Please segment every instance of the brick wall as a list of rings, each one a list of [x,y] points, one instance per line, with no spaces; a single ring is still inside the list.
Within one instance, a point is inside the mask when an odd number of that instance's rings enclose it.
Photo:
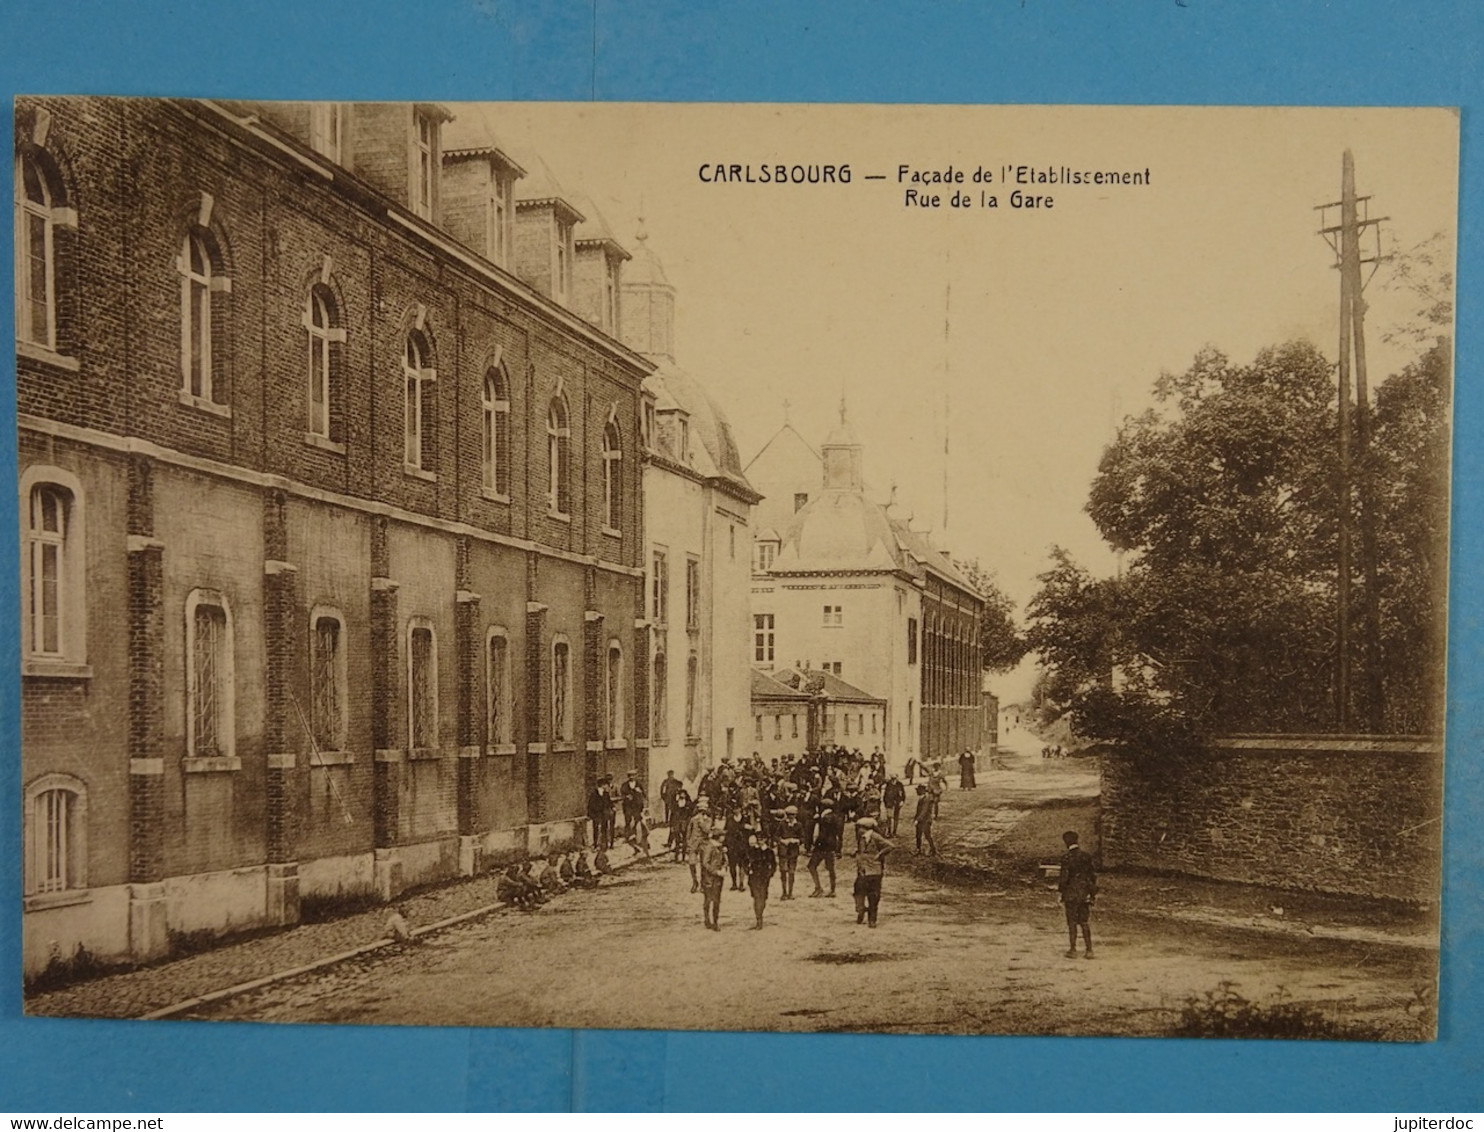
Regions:
[[[1102,850],[1104,864],[1176,871],[1218,879],[1387,898],[1427,905],[1437,900],[1441,855],[1442,750],[1441,741],[1270,737],[1219,740],[1210,750],[1185,756],[1142,758],[1126,751],[1102,754]]]

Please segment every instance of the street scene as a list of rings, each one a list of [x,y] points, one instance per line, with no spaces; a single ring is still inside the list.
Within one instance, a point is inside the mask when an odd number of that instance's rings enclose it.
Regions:
[[[1439,960],[1458,117],[1442,110],[332,103],[54,96],[18,99],[15,112],[25,1010],[29,1015],[358,1024],[1281,1038],[1415,1042],[1436,1036]]]
[[[266,938],[155,969],[108,978],[37,997],[32,1012],[131,1017],[167,1010],[176,1018],[358,1024],[370,1023],[696,1029],[698,1003],[742,1030],[1167,1035],[1179,1032],[1189,1011],[1224,993],[1323,1013],[1359,1033],[1414,1041],[1429,1026],[1436,926],[1431,916],[1398,911],[1378,921],[1363,904],[1137,875],[1106,880],[1096,911],[1097,959],[1089,964],[1063,957],[1062,916],[1053,887],[1024,855],[1046,832],[1095,812],[1097,775],[1084,759],[1050,762],[1006,748],[1005,769],[988,772],[974,792],[951,787],[943,796],[938,859],[914,856],[907,838],[889,860],[877,933],[856,924],[846,884],[835,898],[780,903],[775,881],[760,936],[749,931],[754,914],[748,893],[724,892],[720,934],[704,932],[701,904],[684,866],[664,857],[627,864],[593,890],[571,890],[528,912],[499,906],[488,883],[411,897],[401,905],[416,929],[483,899],[486,910],[475,918],[298,974],[292,972],[381,937],[387,917],[380,911],[296,930],[310,937],[295,946]],[[268,982],[212,1003],[191,1003],[238,972]]]

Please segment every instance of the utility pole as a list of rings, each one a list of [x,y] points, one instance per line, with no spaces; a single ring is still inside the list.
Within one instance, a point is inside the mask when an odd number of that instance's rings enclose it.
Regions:
[[[1384,690],[1380,659],[1376,550],[1374,472],[1369,452],[1369,406],[1364,335],[1364,289],[1369,280],[1362,267],[1371,264],[1371,275],[1382,258],[1379,248],[1379,222],[1390,218],[1368,216],[1370,196],[1356,196],[1353,154],[1347,149],[1342,156],[1342,200],[1316,207],[1321,211],[1321,233],[1334,251],[1340,275],[1340,319],[1338,373],[1338,533],[1335,714],[1337,729],[1343,732],[1354,726],[1350,700],[1351,669],[1350,592],[1352,577],[1352,483],[1358,490],[1361,570],[1363,586],[1365,660],[1364,721],[1369,732],[1380,732],[1384,718]],[[1360,246],[1361,232],[1373,228],[1378,244],[1374,255],[1363,258]],[[1352,430],[1350,408],[1352,346],[1355,372],[1354,454],[1351,449]],[[1327,209],[1340,208],[1339,224],[1325,224]]]

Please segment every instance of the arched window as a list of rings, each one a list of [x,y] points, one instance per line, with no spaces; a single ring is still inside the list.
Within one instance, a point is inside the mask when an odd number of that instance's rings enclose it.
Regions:
[[[569,513],[570,501],[570,438],[569,415],[565,399],[560,394],[552,398],[549,407],[547,426],[548,442],[548,507],[550,512],[564,517]]]
[[[654,658],[652,741],[658,745],[668,744],[668,699],[667,666],[665,654],[661,652],[656,654]]]
[[[25,793],[24,826],[24,894],[27,898],[87,889],[87,793],[83,783],[69,774],[47,774],[29,784]]]
[[[15,164],[15,226],[17,338],[50,349],[55,348],[55,259],[53,193],[44,169],[32,153],[17,153]]]
[[[501,497],[509,497],[509,483],[510,406],[507,381],[503,366],[489,368],[485,375],[482,396],[482,462],[483,488],[486,493]]]
[[[205,228],[195,227],[184,237],[177,263],[181,294],[181,347],[182,393],[197,402],[224,404],[226,391],[223,371],[222,312],[218,308],[221,296],[230,292],[230,282],[221,272],[221,258],[215,240]]]
[[[311,613],[310,630],[310,698],[311,733],[316,752],[337,752],[346,749],[347,660],[343,618],[338,612],[330,609],[317,608]]]
[[[558,638],[552,645],[552,740],[557,741],[570,741],[572,736],[571,678],[570,645],[566,640]]]
[[[434,462],[435,410],[433,388],[436,375],[426,337],[419,331],[413,330],[407,334],[403,363],[405,399],[404,428],[404,464],[406,468],[419,471],[431,471]]]
[[[603,437],[604,443],[603,460],[604,482],[604,525],[609,531],[618,532],[622,527],[622,456],[621,437],[616,421],[610,420],[605,427]]]
[[[188,679],[187,684],[187,756],[196,758],[233,756],[235,735],[235,670],[233,624],[229,606],[224,596],[215,591],[198,589],[191,592],[186,602],[186,622]]]
[[[606,703],[607,735],[608,739],[621,739],[624,732],[622,658],[622,648],[616,640],[609,643],[605,685]]]
[[[424,618],[413,618],[408,627],[408,747],[414,749],[428,750],[438,747],[438,692],[437,659],[434,630],[431,622]]]
[[[308,337],[307,431],[312,435],[328,440],[337,440],[339,431],[337,355],[334,346],[345,341],[345,329],[336,325],[338,319],[333,293],[324,284],[315,284],[307,298],[304,322]]]
[[[503,629],[491,629],[487,641],[488,713],[487,744],[498,745],[511,742],[511,698],[508,637]]]
[[[23,648],[28,669],[55,671],[59,663],[82,664],[86,661],[86,577],[83,510],[80,482],[69,472],[59,468],[35,465],[24,470],[20,482],[20,509],[23,526],[23,569],[25,590],[22,608]]]

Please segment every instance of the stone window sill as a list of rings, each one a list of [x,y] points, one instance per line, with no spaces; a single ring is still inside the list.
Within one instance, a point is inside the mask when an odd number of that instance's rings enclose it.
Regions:
[[[331,766],[344,766],[353,765],[356,761],[355,753],[347,751],[318,751],[310,754],[306,763],[312,768]]]
[[[69,889],[60,891],[27,895],[24,899],[24,911],[31,912],[78,905],[92,902],[92,896],[89,889]]]
[[[232,415],[230,406],[218,403],[209,399],[196,396],[181,389],[178,393],[178,400],[181,405],[201,411],[225,419],[230,419]]]
[[[441,748],[436,747],[414,748],[405,749],[407,761],[432,760],[442,758],[444,753]]]
[[[699,736],[687,736],[685,743],[686,746],[697,746],[702,742],[702,738]]]
[[[604,536],[615,539],[622,539],[622,531],[605,525],[601,528],[601,532]]]
[[[553,753],[571,753],[575,751],[575,744],[571,741],[558,741],[550,744],[550,751]]]
[[[74,357],[64,355],[49,347],[33,342],[17,340],[17,356],[72,372],[80,370],[80,362]]]
[[[435,473],[414,465],[404,463],[404,475],[410,478],[418,479],[427,482],[436,482],[436,475]]]
[[[306,431],[304,435],[304,444],[337,455],[345,455],[346,451],[345,445],[318,434]]]
[[[503,504],[507,505],[511,503],[511,496],[507,493],[501,493],[493,491],[489,489],[481,489],[481,497],[487,501]]]
[[[58,659],[44,658],[29,658],[22,662],[22,675],[28,677],[83,680],[92,678],[93,672],[91,665]]]
[[[626,750],[628,746],[628,742],[626,739],[619,738],[615,739],[606,739],[605,746],[607,750]]]
[[[571,517],[569,513],[562,512],[549,507],[546,513],[547,517],[560,522],[567,523],[571,523]]]
[[[493,756],[513,756],[516,752],[516,745],[512,743],[498,743],[490,745],[488,753]]]
[[[182,760],[182,769],[184,773],[236,772],[241,770],[241,759],[237,756],[216,755],[218,756],[188,756]]]

